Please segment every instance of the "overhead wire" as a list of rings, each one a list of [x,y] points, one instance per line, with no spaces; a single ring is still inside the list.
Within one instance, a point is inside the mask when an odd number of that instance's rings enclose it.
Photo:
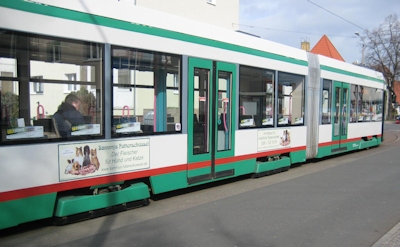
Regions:
[[[342,37],[351,38],[355,38],[356,36],[337,35],[335,34],[327,34],[315,33],[300,31],[294,31],[288,30],[276,29],[265,27],[259,27],[251,25],[247,25],[234,23],[232,24],[235,25],[245,27],[255,28],[259,29],[263,29],[273,31],[285,32],[294,33],[304,34],[315,35],[319,36],[326,35],[332,37],[330,36]]]
[[[246,25],[242,24],[232,23],[234,25],[246,27],[275,31],[283,32],[296,33],[313,35],[317,35],[320,36],[325,34],[317,33],[313,33],[301,31],[294,31],[288,30],[276,29],[265,27],[259,27],[250,25]],[[366,29],[346,19],[327,9],[309,0],[306,0],[310,3],[322,9],[339,18],[359,28],[364,31],[368,31]],[[336,35],[334,35],[336,34],[326,34],[331,37],[333,36],[340,37],[352,38],[356,38],[357,36]]]
[[[346,19],[336,14],[331,11],[327,10],[329,9],[324,8],[321,6],[309,0],[306,0],[310,3],[324,10],[341,19],[361,29],[364,31],[366,31],[366,29]]]

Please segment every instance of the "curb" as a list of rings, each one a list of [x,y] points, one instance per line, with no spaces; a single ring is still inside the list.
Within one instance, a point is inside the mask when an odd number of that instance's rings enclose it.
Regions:
[[[378,240],[372,247],[394,247],[399,246],[400,240],[400,223],[396,224],[391,230]]]

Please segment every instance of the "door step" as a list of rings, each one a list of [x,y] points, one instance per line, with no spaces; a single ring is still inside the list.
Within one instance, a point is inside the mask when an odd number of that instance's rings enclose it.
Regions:
[[[258,161],[256,163],[255,173],[251,176],[254,178],[257,178],[274,174],[282,172],[289,170],[291,164],[290,159],[289,157],[280,157],[280,159],[276,160],[268,161],[264,162]]]
[[[118,212],[123,211],[142,206],[145,206],[149,204],[149,199],[150,195],[148,186],[143,183],[135,183],[122,190],[108,192],[95,195],[88,195],[70,196],[62,197],[58,199],[54,216],[55,216],[55,224],[61,225],[97,217]]]
[[[212,174],[205,174],[188,178],[188,183],[189,185],[206,181],[216,179],[227,177],[234,176],[234,169],[230,169],[228,170],[220,171],[215,173],[215,178],[212,177]]]

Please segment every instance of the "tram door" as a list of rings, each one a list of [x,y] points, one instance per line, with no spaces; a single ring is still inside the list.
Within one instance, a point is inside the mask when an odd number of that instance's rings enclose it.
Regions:
[[[187,172],[189,185],[205,181],[234,175],[234,169],[224,166],[218,166],[222,159],[234,156],[234,129],[233,119],[235,119],[235,109],[236,105],[234,99],[236,75],[236,66],[232,64],[195,58],[189,58],[188,74],[189,78],[188,92],[188,163]]]
[[[344,142],[347,138],[349,118],[349,92],[350,92],[349,88],[349,84],[341,82],[336,82],[335,80],[333,91],[333,110],[332,108],[333,128],[332,133],[333,137],[332,139],[333,141],[332,152],[338,152],[345,151],[347,148]]]

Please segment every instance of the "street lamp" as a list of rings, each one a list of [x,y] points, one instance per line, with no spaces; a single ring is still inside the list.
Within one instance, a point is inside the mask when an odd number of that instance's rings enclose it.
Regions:
[[[364,38],[360,36],[360,35],[356,30],[355,35],[356,35],[360,37],[363,43],[362,46],[362,54],[361,65],[364,65],[364,55],[365,47]]]

